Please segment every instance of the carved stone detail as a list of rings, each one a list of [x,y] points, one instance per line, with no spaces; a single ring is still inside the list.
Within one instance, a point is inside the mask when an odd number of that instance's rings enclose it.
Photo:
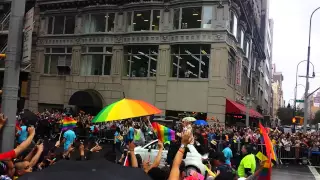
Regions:
[[[240,27],[243,28],[244,32],[245,31],[247,30],[247,26],[246,22],[245,22],[241,20],[240,21]]]
[[[241,16],[241,10],[239,6],[237,6],[239,5],[234,2],[231,2],[231,9],[235,10],[238,16]]]

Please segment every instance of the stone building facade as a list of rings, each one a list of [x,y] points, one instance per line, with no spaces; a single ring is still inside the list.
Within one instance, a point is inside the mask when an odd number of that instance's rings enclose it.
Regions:
[[[26,107],[33,110],[39,110],[52,107],[63,107],[69,104],[84,107],[93,106],[99,108],[114,102],[124,97],[144,100],[162,109],[164,114],[168,111],[206,112],[208,116],[218,118],[221,122],[225,122],[226,113],[226,100],[241,103],[247,94],[250,80],[247,75],[250,63],[260,64],[265,58],[259,37],[259,27],[252,25],[256,18],[251,14],[252,2],[239,0],[227,1],[215,0],[211,1],[199,0],[179,0],[163,1],[159,0],[145,1],[80,1],[66,0],[62,1],[38,0],[35,4],[37,25],[36,43],[33,48],[36,52],[32,60],[30,91],[29,99],[26,103]],[[253,82],[259,82],[258,66],[251,66]],[[258,89],[258,83],[254,83],[252,89]],[[258,106],[257,101],[253,101],[253,107]]]

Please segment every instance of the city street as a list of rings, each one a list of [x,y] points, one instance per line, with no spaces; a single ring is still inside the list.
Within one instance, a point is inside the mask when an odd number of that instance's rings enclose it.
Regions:
[[[288,167],[285,166],[281,167],[273,168],[272,173],[272,179],[275,180],[314,180],[316,179],[307,166],[290,166]]]

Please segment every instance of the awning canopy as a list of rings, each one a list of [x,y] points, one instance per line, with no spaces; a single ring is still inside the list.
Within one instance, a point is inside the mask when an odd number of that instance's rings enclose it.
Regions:
[[[226,99],[226,114],[241,114],[246,115],[246,107],[242,104],[236,102],[228,99]],[[258,112],[253,109],[250,109],[249,112],[249,116],[255,118],[263,118],[263,116]]]

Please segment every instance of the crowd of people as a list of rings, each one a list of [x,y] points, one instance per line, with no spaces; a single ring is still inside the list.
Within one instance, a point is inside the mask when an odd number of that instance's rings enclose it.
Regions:
[[[207,179],[221,179],[228,180],[241,178],[244,179],[253,179],[257,177],[262,169],[264,162],[261,163],[261,168],[254,154],[260,150],[256,148],[258,144],[264,144],[263,139],[258,128],[225,127],[220,123],[208,126],[197,126],[188,121],[185,121],[171,128],[176,131],[176,140],[171,142],[158,142],[158,154],[153,163],[143,159],[134,152],[136,146],[142,146],[151,141],[157,138],[148,117],[98,124],[91,124],[92,116],[81,112],[74,117],[69,114],[63,113],[56,111],[46,111],[42,113],[36,113],[38,121],[32,123],[24,116],[17,116],[16,137],[16,148],[10,151],[0,154],[0,171],[1,179],[15,179],[20,177],[27,173],[38,171],[53,165],[58,161],[63,160],[70,160],[72,156],[77,156],[77,160],[83,161],[91,159],[91,154],[101,151],[103,147],[100,143],[102,138],[107,136],[112,139],[114,158],[106,158],[109,160],[122,165],[126,164],[125,160],[127,156],[129,166],[136,168],[140,168],[154,180],[202,179],[199,176],[203,176]],[[319,151],[319,147],[320,137],[318,133],[301,134],[303,133],[288,134],[284,133],[281,129],[275,128],[268,131],[276,152],[278,147],[291,153],[293,148],[294,155],[298,155],[301,148],[312,149],[312,151]],[[199,172],[187,171],[183,161],[190,146],[195,148],[201,155],[208,154],[208,158],[203,162],[210,169],[210,173],[200,175]],[[61,133],[61,120],[66,116],[74,118],[78,122],[76,127]],[[165,166],[160,168],[159,166],[164,146],[169,146]],[[0,128],[5,124],[6,119],[1,113],[0,118]],[[234,144],[241,145],[235,148]],[[49,142],[54,142],[51,146]]]

